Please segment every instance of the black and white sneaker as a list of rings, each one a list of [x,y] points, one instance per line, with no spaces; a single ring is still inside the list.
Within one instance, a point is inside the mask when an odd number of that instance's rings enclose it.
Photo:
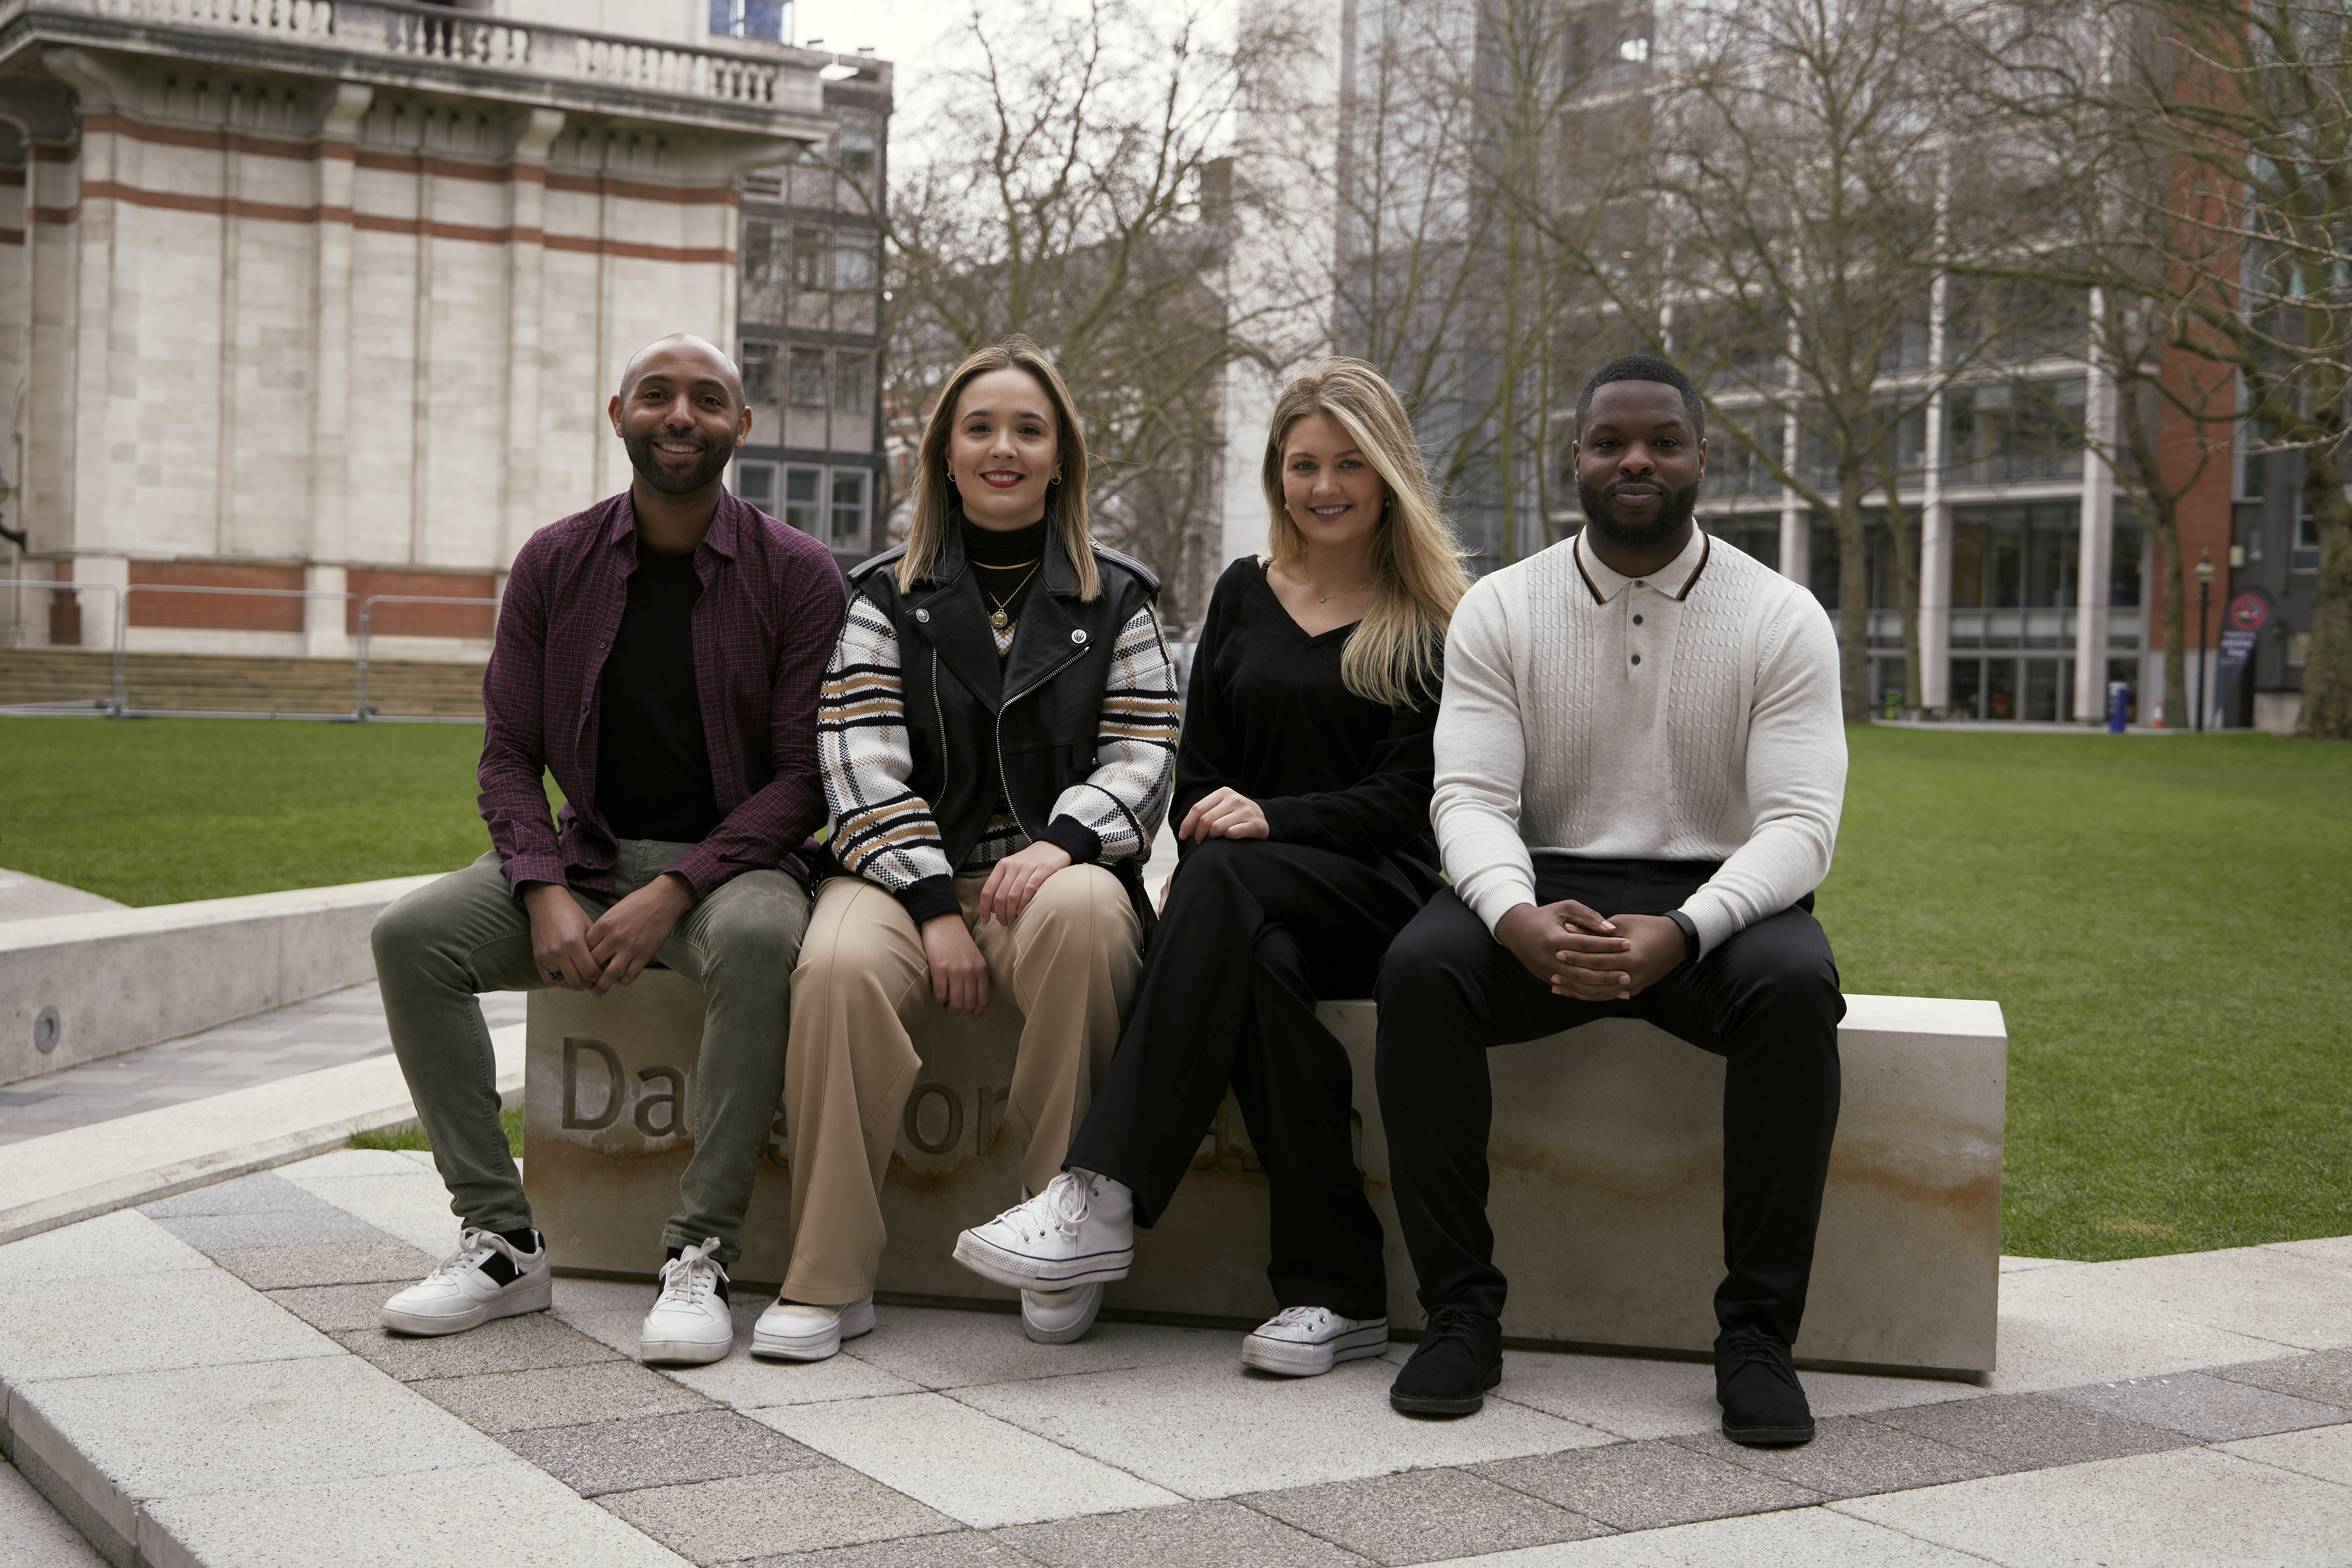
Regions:
[[[1388,1325],[1385,1316],[1372,1320],[1349,1320],[1322,1307],[1286,1308],[1244,1339],[1243,1362],[1268,1372],[1299,1377],[1323,1374],[1339,1362],[1378,1356],[1387,1349]]]
[[[546,1310],[551,1305],[551,1272],[543,1238],[534,1230],[529,1233],[532,1249],[525,1251],[501,1234],[467,1226],[462,1230],[458,1249],[418,1283],[387,1300],[379,1316],[383,1328],[415,1335],[443,1335],[470,1330],[489,1320]]]
[[[712,1237],[666,1261],[660,1272],[662,1290],[641,1327],[640,1361],[649,1363],[706,1363],[724,1359],[731,1350],[733,1328],[725,1270],[712,1257],[720,1242]]]

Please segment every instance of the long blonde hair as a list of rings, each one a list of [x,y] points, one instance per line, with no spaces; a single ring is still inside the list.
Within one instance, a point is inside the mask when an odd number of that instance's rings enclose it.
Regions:
[[[921,439],[917,462],[916,501],[906,550],[895,573],[902,593],[931,575],[959,508],[957,493],[947,473],[947,452],[961,393],[975,377],[1011,367],[1026,373],[1043,387],[1055,411],[1057,455],[1062,479],[1047,489],[1046,513],[1075,572],[1079,599],[1091,602],[1100,593],[1100,577],[1093,549],[1087,500],[1087,455],[1082,431],[1068,389],[1041,347],[1028,337],[1017,334],[970,353],[956,369],[937,402]]]
[[[1302,418],[1321,414],[1339,426],[1381,479],[1389,494],[1370,543],[1367,562],[1379,590],[1373,606],[1347,641],[1341,666],[1344,686],[1362,698],[1394,708],[1414,705],[1436,691],[1443,640],[1454,609],[1469,586],[1460,545],[1434,495],[1408,416],[1393,389],[1372,366],[1360,360],[1339,357],[1296,377],[1283,388],[1273,411],[1263,465],[1263,486],[1270,511],[1272,559],[1279,561],[1304,555],[1308,542],[1286,508],[1283,482],[1283,449],[1290,429]]]

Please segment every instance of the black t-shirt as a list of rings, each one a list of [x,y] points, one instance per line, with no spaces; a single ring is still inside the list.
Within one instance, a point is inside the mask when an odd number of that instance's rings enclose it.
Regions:
[[[690,616],[702,590],[691,552],[663,555],[639,542],[637,568],[628,580],[625,613],[602,672],[595,803],[616,838],[700,843],[719,822],[696,677]]]

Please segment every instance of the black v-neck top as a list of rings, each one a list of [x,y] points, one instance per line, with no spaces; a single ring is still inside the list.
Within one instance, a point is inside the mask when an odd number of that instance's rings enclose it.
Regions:
[[[1195,654],[1177,760],[1170,821],[1177,826],[1192,805],[1220,787],[1230,787],[1259,804],[1268,820],[1270,839],[1333,849],[1365,860],[1399,855],[1433,868],[1439,862],[1430,821],[1437,695],[1433,689],[1416,706],[1394,710],[1350,692],[1341,681],[1341,657],[1355,623],[1310,637],[1281,605],[1259,560],[1246,556],[1231,563],[1214,588]]]

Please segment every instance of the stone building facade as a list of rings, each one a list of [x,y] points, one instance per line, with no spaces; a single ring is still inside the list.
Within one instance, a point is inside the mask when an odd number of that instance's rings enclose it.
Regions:
[[[491,599],[515,551],[534,529],[623,487],[627,467],[604,411],[628,353],[660,333],[688,330],[726,344],[737,338],[740,178],[827,140],[823,56],[753,38],[712,36],[706,0],[477,0],[462,8],[379,0],[18,0],[0,5],[0,378],[10,523],[27,537],[9,575],[108,583],[125,590],[132,648],[348,656],[362,599],[384,595]],[[377,657],[478,658],[487,653],[488,610],[466,605],[377,605]],[[110,644],[114,595],[0,592],[0,642]],[[277,589],[277,598],[160,591],[201,586]]]

